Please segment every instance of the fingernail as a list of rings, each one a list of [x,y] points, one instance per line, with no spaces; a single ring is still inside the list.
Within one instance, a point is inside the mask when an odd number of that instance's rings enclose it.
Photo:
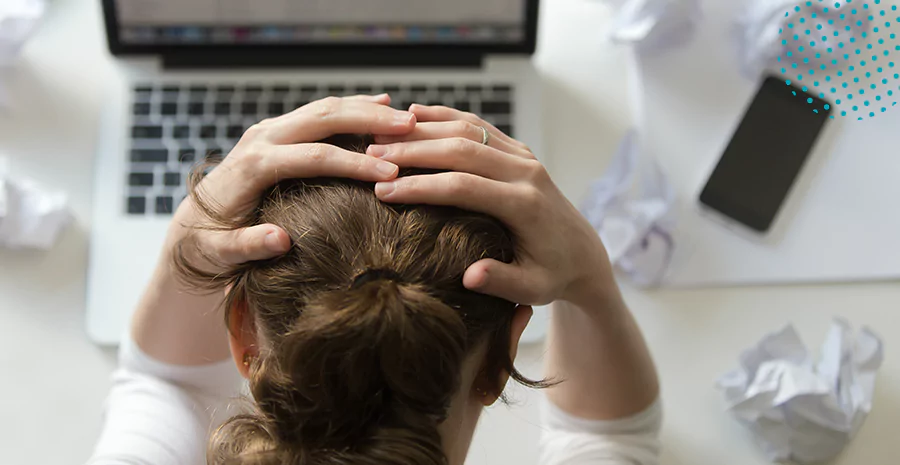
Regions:
[[[395,115],[394,119],[396,124],[401,126],[405,126],[411,123],[414,117],[414,115],[408,112],[402,112]]]
[[[380,158],[384,157],[387,153],[387,147],[380,145],[370,145],[367,150],[367,154],[373,157]]]
[[[283,242],[279,239],[277,231],[270,231],[266,236],[264,240],[267,248],[274,252],[282,253],[287,251],[289,247],[287,249],[283,244]]]
[[[389,177],[394,175],[398,172],[398,167],[392,163],[386,162],[378,162],[376,165],[376,171],[381,174]]]
[[[375,191],[376,195],[380,198],[384,198],[388,196],[395,191],[395,186],[393,182],[383,182],[381,183],[377,183],[375,187]]]
[[[390,95],[386,93],[382,93],[377,95],[376,94],[375,98],[381,99],[389,96]]]

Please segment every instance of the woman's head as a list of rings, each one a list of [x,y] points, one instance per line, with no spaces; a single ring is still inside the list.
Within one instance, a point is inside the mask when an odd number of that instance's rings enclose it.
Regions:
[[[290,234],[294,248],[285,256],[272,260],[250,263],[212,274],[201,271],[203,266],[187,259],[187,241],[176,256],[176,265],[188,282],[226,290],[226,310],[235,356],[249,380],[257,411],[231,420],[214,437],[209,459],[215,463],[360,464],[440,464],[463,459],[481,408],[497,399],[509,375],[530,386],[540,385],[524,379],[513,366],[514,351],[531,311],[504,300],[469,291],[461,284],[466,267],[485,257],[510,263],[515,250],[510,232],[494,218],[457,209],[425,206],[389,206],[376,199],[372,185],[347,180],[315,179],[284,181],[269,191],[256,211],[244,219],[217,218],[214,209],[195,194],[195,201],[222,227],[232,228],[265,223],[277,224]],[[329,142],[365,151],[359,139],[344,137]]]

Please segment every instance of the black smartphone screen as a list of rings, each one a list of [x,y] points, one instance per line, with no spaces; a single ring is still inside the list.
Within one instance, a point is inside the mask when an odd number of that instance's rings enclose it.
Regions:
[[[700,196],[701,203],[759,232],[768,231],[809,155],[831,112],[832,104],[791,85],[779,78],[769,77],[764,81]]]

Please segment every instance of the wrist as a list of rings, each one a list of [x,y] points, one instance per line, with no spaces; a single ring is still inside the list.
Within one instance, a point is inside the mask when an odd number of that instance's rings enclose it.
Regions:
[[[587,268],[580,278],[573,282],[566,290],[560,300],[583,309],[607,308],[611,306],[620,305],[623,301],[620,290],[615,280],[611,266],[605,256],[603,260],[598,260],[596,265]]]

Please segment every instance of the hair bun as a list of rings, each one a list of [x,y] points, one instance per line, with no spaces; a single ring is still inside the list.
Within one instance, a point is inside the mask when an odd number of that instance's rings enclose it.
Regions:
[[[287,332],[278,349],[261,369],[281,376],[261,375],[250,384],[253,394],[261,410],[271,419],[275,435],[284,444],[302,444],[307,451],[339,450],[349,444],[363,445],[384,437],[386,429],[416,431],[420,441],[433,441],[440,451],[440,440],[436,428],[446,415],[461,374],[459,369],[466,355],[466,328],[459,314],[417,284],[402,283],[399,274],[385,269],[369,269],[359,275],[349,289],[324,293],[306,307],[303,314]],[[444,363],[434,363],[434,353],[443,353]],[[277,364],[268,370],[267,363]]]

